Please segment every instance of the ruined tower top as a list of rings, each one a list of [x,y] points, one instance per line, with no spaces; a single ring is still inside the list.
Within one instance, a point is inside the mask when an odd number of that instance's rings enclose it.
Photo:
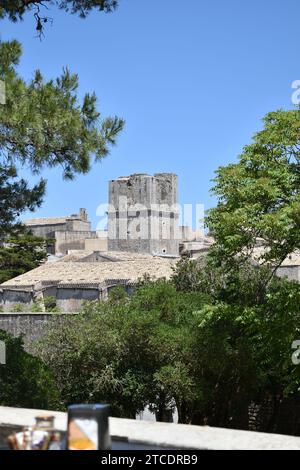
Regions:
[[[179,252],[179,243],[177,235],[178,218],[177,207],[177,175],[172,173],[158,173],[153,176],[143,173],[139,173],[128,176],[122,176],[109,182],[108,244],[109,250],[123,251],[146,252],[152,254],[159,254],[177,256]]]

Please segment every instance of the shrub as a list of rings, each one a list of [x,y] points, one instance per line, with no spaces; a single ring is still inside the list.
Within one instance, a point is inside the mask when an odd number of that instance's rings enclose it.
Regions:
[[[5,406],[33,408],[50,409],[61,409],[61,404],[58,390],[50,370],[40,359],[31,355],[24,350],[23,341],[21,337],[15,338],[0,329],[0,340],[5,342],[6,348],[6,365],[0,365],[0,405]]]
[[[16,313],[24,311],[25,308],[24,307],[22,304],[18,303],[19,304],[14,304],[12,308],[12,312]]]

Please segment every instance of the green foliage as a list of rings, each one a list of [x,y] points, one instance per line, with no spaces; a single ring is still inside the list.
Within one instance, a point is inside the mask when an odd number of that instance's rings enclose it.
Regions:
[[[286,281],[280,281],[271,288],[264,305],[250,307],[224,304],[220,302],[214,306],[208,306],[198,312],[199,329],[197,343],[200,347],[198,353],[206,365],[203,370],[208,401],[206,405],[209,414],[213,409],[213,413],[210,417],[210,423],[220,426],[248,427],[248,406],[253,401],[258,403],[267,397],[271,397],[275,402],[279,403],[283,397],[292,396],[299,397],[299,369],[291,363],[291,346],[293,341],[299,337],[300,289],[299,284]]]
[[[237,303],[231,296],[228,301],[212,300],[208,294],[194,291],[187,292],[179,291],[169,282],[160,282],[143,283],[130,298],[118,288],[107,302],[88,302],[80,314],[66,319],[62,322],[53,321],[44,337],[35,348],[38,354],[52,370],[65,404],[71,403],[100,401],[110,402],[114,416],[133,417],[147,405],[161,420],[166,411],[177,408],[180,422],[242,428],[248,428],[248,407],[253,402],[260,403],[266,396],[278,401],[287,396],[299,396],[300,372],[291,362],[291,343],[299,337],[300,285],[276,278],[268,285],[263,300],[255,304],[252,295]]]
[[[57,305],[56,298],[53,296],[48,296],[44,297],[44,304],[46,312],[59,313],[60,311],[59,307]]]
[[[14,304],[12,308],[12,312],[18,313],[19,312],[23,312],[24,310],[24,306],[22,304],[18,303],[17,303],[15,304]]]
[[[38,266],[45,258],[44,242],[40,239],[29,236],[19,220],[21,213],[27,210],[33,211],[41,205],[45,189],[45,182],[42,178],[39,183],[30,188],[25,180],[18,177],[17,168],[25,166],[37,174],[47,167],[60,167],[63,171],[63,176],[70,179],[79,173],[86,173],[90,170],[92,154],[97,161],[108,155],[110,146],[115,144],[117,137],[124,125],[124,121],[116,117],[103,118],[97,110],[95,94],[86,94],[80,102],[78,95],[78,76],[65,69],[60,77],[46,82],[40,71],[36,71],[32,80],[27,83],[17,74],[17,68],[21,55],[21,45],[16,41],[0,42],[0,79],[6,83],[6,105],[0,107],[0,197],[1,201],[0,214],[0,283]],[[5,9],[13,15],[14,8],[26,9],[19,1],[2,6],[2,14]]]
[[[42,202],[42,197],[45,190],[45,181],[41,180],[39,184],[31,188],[28,187],[28,183],[23,179],[17,179],[17,171],[14,165],[0,163],[0,198],[1,202],[0,209],[0,243],[8,234],[12,235],[21,230],[21,224],[17,222],[17,220],[21,213],[27,210],[33,211],[35,208],[40,206]],[[0,156],[1,152],[1,131],[0,133]],[[2,106],[0,108],[0,115]]]
[[[76,14],[81,18],[86,18],[91,11],[96,11],[108,13],[112,12],[118,7],[118,0],[1,0],[0,11],[0,20],[4,18],[9,18],[11,21],[16,22],[23,19],[28,12],[32,12],[34,18],[36,23],[36,29],[37,35],[41,40],[44,36],[44,30],[48,23],[53,24],[53,20],[51,16],[48,16],[51,7],[55,7],[72,14]]]
[[[218,168],[213,194],[219,198],[219,202],[216,208],[211,209],[208,214],[207,224],[216,241],[214,249],[216,259],[221,263],[232,264],[233,260],[238,258],[241,262],[250,257],[255,246],[257,238],[264,239],[266,249],[262,252],[260,263],[279,265],[288,255],[300,247],[300,176],[299,169],[300,155],[299,150],[300,128],[300,110],[280,111],[268,113],[264,119],[264,129],[254,136],[253,143],[245,147],[243,152],[240,156],[238,163]]]
[[[61,167],[65,178],[72,178],[78,173],[86,173],[91,167],[91,155],[95,155],[96,160],[100,160],[108,154],[110,146],[114,144],[124,124],[123,120],[116,117],[102,118],[96,107],[96,94],[86,94],[81,103],[78,97],[78,76],[65,69],[60,77],[49,81],[44,80],[40,71],[36,71],[32,80],[28,84],[17,74],[17,68],[21,55],[21,45],[16,41],[0,42],[0,79],[6,83],[6,105],[0,107],[0,195],[2,203],[0,210],[0,243],[7,235],[19,231],[20,227],[17,220],[21,213],[27,210],[33,210],[41,204],[45,189],[45,180],[41,181],[31,189],[25,180],[18,179],[17,168],[20,164],[29,167],[34,173],[38,173],[46,167]]]
[[[43,298],[36,298],[34,302],[31,307],[31,312],[35,313],[44,311],[48,313],[60,313],[60,309],[57,305],[56,298],[53,296],[47,296]]]
[[[32,304],[30,311],[31,310],[32,313],[38,313],[43,311],[43,307],[41,303],[36,301]]]
[[[125,288],[121,286],[115,286],[117,287],[113,287],[109,292],[109,300],[111,304],[118,304],[123,302],[127,300],[125,299],[128,299]]]
[[[36,71],[32,80],[28,84],[17,74],[16,67],[19,62],[21,54],[21,45],[16,41],[0,43],[0,79],[6,82],[6,105],[0,108],[0,124],[1,128],[0,145],[1,154],[12,160],[27,164],[36,173],[46,166],[54,167],[59,166],[63,168],[64,177],[71,178],[77,173],[85,173],[89,170],[92,153],[98,161],[107,155],[111,144],[115,143],[117,136],[124,126],[124,121],[116,117],[102,118],[96,107],[96,94],[86,94],[80,104],[78,96],[78,76],[70,73],[69,69],[64,69],[62,75],[54,80],[45,81],[40,71]]]
[[[6,365],[0,365],[0,402],[1,406],[7,406],[31,408],[54,409],[61,409],[61,405],[58,391],[56,387],[51,373],[39,358],[33,356],[24,351],[23,342],[21,338],[15,338],[0,330],[0,340],[5,342],[6,348]]]
[[[195,353],[199,358],[200,387],[203,392],[203,401],[200,407],[196,408],[195,413],[199,422],[217,426],[248,428],[248,405],[259,396],[261,383],[260,364],[256,362],[254,341],[248,331],[255,319],[255,311],[246,307],[230,305],[218,302],[215,306],[207,305],[197,313],[198,327],[195,342]]]
[[[45,243],[44,239],[26,234],[22,234],[11,238],[7,239],[4,246],[0,247],[0,283],[4,282],[37,267],[48,258],[45,248]]]
[[[55,6],[73,14],[79,14],[79,16],[84,18],[91,10],[95,10],[107,12],[113,11],[117,6],[118,2],[115,0],[46,0],[46,4],[44,0],[26,0],[22,1],[18,0],[2,0],[0,8],[0,18],[8,16],[10,20],[15,21],[22,19],[26,12],[30,11],[39,12],[38,6],[44,7]],[[41,18],[42,21],[45,18]]]
[[[170,283],[159,282],[141,285],[131,298],[121,293],[120,289],[116,290],[107,302],[94,302],[86,304],[81,314],[68,318],[59,323],[53,321],[46,335],[37,346],[38,353],[53,371],[65,403],[102,401],[110,402],[114,415],[132,417],[148,404],[158,413],[163,409],[171,409],[175,402],[180,411],[180,419],[186,421],[186,403],[181,404],[185,392],[188,404],[197,393],[192,367],[193,356],[191,334],[197,325],[193,320],[192,312],[201,308],[208,297],[202,294],[192,293],[178,293]],[[172,377],[168,375],[167,370],[172,370]]]
[[[268,282],[271,277],[271,271],[266,267],[253,266],[249,261],[238,265],[234,263],[231,266],[232,269],[226,269],[215,261],[214,253],[200,257],[196,260],[184,259],[180,260],[173,269],[172,281],[178,291],[199,292],[207,293],[213,301],[224,301],[228,303],[232,303],[246,305],[256,305],[264,302],[268,291]]]

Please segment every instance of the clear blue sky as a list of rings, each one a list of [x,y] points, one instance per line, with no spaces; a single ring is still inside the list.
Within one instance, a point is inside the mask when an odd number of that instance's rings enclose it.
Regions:
[[[179,196],[182,203],[204,203],[207,209],[216,202],[208,195],[214,171],[218,166],[235,161],[243,146],[249,142],[253,133],[261,127],[261,118],[269,111],[281,108],[291,108],[291,82],[300,78],[300,4],[298,0],[120,0],[119,9],[112,15],[94,13],[84,20],[54,9],[48,13],[54,20],[53,26],[47,28],[45,39],[41,42],[35,37],[34,22],[30,14],[22,23],[13,24],[6,21],[0,23],[2,41],[17,37],[23,44],[24,54],[19,70],[24,77],[31,78],[34,69],[39,68],[47,78],[58,76],[65,64],[80,76],[80,93],[95,91],[99,99],[99,106],[104,115],[115,114],[126,118],[126,127],[111,155],[93,168],[88,175],[77,177],[73,182],[63,182],[59,170],[46,171],[44,175],[49,182],[44,204],[35,216],[50,216],[70,214],[82,206],[87,208],[94,227],[97,221],[96,207],[107,200],[107,184],[110,179],[137,172],[176,172],[179,177]]]

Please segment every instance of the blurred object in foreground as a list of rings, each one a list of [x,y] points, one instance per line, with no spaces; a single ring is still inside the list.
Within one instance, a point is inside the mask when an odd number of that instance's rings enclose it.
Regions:
[[[59,432],[55,431],[54,424],[54,416],[37,416],[35,425],[31,427],[26,427],[20,432],[12,434],[8,438],[8,442],[10,449],[15,450],[62,450],[61,437]]]
[[[96,405],[73,405],[68,408],[68,429],[67,446],[68,450],[106,450],[111,448],[111,441],[109,431],[109,425],[108,421],[109,413],[109,405]]]

